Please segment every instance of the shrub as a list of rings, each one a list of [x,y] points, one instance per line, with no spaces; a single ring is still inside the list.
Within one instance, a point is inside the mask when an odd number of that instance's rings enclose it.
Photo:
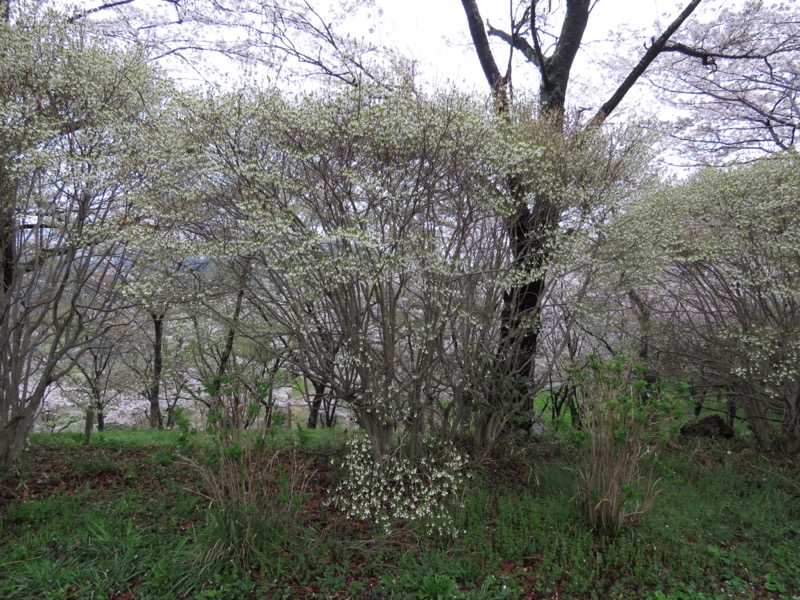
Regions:
[[[443,444],[430,439],[424,441],[422,456],[416,465],[398,450],[377,464],[374,458],[369,440],[363,435],[354,435],[347,441],[347,453],[344,463],[346,474],[343,481],[334,491],[334,498],[338,506],[344,510],[348,519],[376,522],[388,534],[400,523],[419,522],[428,534],[457,535],[450,508],[460,497],[463,483],[469,476],[463,469],[465,461],[452,444]]]
[[[305,490],[311,476],[307,464],[300,461],[292,449],[275,450],[271,448],[265,431],[249,431],[233,427],[220,427],[211,431],[210,439],[195,445],[193,456],[184,458],[196,469],[202,483],[199,493],[209,501],[206,553],[202,558],[206,562],[217,560],[232,560],[242,565],[268,567],[271,557],[293,537],[295,517],[306,496]]]
[[[592,372],[585,382],[581,421],[583,429],[581,453],[581,465],[578,471],[579,496],[589,521],[594,529],[611,536],[628,520],[635,516],[644,516],[658,495],[657,484],[642,473],[642,459],[655,449],[655,444],[646,438],[656,418],[659,405],[655,398],[642,399],[637,391],[641,389],[639,382],[630,382],[630,375],[621,359],[605,365],[593,359],[589,362]]]

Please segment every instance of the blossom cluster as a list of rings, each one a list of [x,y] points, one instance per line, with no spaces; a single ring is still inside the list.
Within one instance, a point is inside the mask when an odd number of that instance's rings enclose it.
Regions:
[[[348,519],[376,522],[387,534],[400,523],[419,522],[428,536],[433,534],[455,536],[457,532],[451,510],[460,503],[464,484],[470,475],[464,469],[466,461],[451,444],[426,440],[422,458],[416,463],[399,454],[388,457],[379,463],[374,460],[367,437],[355,435],[348,440],[345,460],[346,476],[333,493],[336,504],[344,510]]]

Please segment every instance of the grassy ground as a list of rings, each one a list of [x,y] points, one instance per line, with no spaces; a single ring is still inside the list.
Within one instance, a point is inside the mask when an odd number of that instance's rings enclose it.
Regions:
[[[661,496],[650,515],[609,540],[590,532],[575,501],[575,475],[569,464],[573,451],[567,443],[538,442],[512,460],[476,466],[463,507],[456,511],[457,538],[427,537],[412,527],[386,537],[366,523],[348,522],[329,500],[329,492],[341,474],[331,461],[341,451],[342,435],[328,432],[283,433],[275,443],[293,441],[295,450],[281,455],[281,460],[302,463],[309,482],[296,511],[257,515],[255,536],[264,551],[257,559],[240,556],[233,545],[220,549],[226,526],[206,497],[196,469],[179,456],[184,451],[178,432],[141,432],[96,434],[90,447],[84,449],[77,434],[34,435],[18,472],[0,481],[0,598],[565,598],[791,598],[800,595],[800,482],[796,461],[756,453],[744,442],[692,442],[663,450],[648,466],[661,481]]]

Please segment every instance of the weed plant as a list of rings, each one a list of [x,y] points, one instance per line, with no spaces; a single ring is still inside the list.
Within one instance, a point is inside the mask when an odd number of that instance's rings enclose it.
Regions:
[[[199,494],[208,501],[207,527],[200,541],[205,550],[201,558],[202,563],[231,561],[244,566],[254,566],[270,572],[276,567],[274,557],[282,554],[288,542],[298,535],[295,525],[297,513],[306,497],[306,489],[311,473],[306,463],[301,460],[293,449],[274,448],[268,430],[254,434],[233,426],[215,426],[203,443],[195,443],[193,454],[184,457],[200,477]]]
[[[579,494],[588,520],[594,529],[607,535],[614,535],[626,521],[643,517],[650,509],[658,494],[657,481],[650,480],[642,470],[642,462],[655,448],[648,438],[648,432],[653,429],[653,417],[657,413],[652,398],[646,399],[635,393],[636,383],[630,383],[630,374],[621,359],[605,365],[596,360],[591,363],[594,371],[584,384],[585,393],[582,405],[582,441],[581,463],[579,469]]]

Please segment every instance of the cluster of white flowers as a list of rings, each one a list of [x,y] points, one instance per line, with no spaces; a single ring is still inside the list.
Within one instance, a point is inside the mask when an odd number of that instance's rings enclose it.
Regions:
[[[343,482],[333,491],[334,499],[338,506],[343,508],[348,519],[376,522],[388,535],[398,523],[420,522],[427,534],[456,536],[458,532],[450,509],[460,505],[463,487],[470,475],[464,469],[466,461],[451,444],[426,440],[424,455],[416,465],[404,456],[391,456],[379,464],[375,462],[368,439],[364,436],[352,436],[347,443],[347,455],[345,459],[347,474]],[[433,457],[434,442],[437,458]]]

